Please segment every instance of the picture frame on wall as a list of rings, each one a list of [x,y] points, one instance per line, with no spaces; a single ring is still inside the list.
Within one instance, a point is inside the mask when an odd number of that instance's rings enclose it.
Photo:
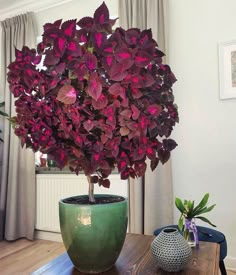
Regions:
[[[222,42],[224,43],[219,43],[219,72],[220,92],[220,99],[227,99],[236,98],[236,40],[232,40],[234,41]]]

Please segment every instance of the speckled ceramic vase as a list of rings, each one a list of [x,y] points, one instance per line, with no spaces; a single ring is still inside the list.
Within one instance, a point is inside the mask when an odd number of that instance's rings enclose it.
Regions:
[[[126,236],[128,216],[127,215],[127,199],[125,198],[121,201],[104,204],[96,204],[92,205],[88,204],[71,204],[66,202],[69,198],[59,201],[59,208],[60,224],[63,241],[68,254],[76,269],[84,273],[100,273],[113,267],[120,253]],[[121,196],[107,195],[95,195],[95,199],[101,196],[106,196],[119,197]]]
[[[177,272],[184,269],[191,257],[192,253],[191,249],[187,242],[177,229],[169,227],[162,230],[158,236],[154,239],[151,245],[151,251],[153,255],[161,269],[165,271],[172,272]]]

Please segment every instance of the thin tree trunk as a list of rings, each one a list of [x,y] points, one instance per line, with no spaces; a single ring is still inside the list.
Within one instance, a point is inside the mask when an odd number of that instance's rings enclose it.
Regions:
[[[96,203],[94,196],[94,184],[91,180],[91,177],[89,176],[87,176],[87,178],[89,185],[89,202],[93,204]]]

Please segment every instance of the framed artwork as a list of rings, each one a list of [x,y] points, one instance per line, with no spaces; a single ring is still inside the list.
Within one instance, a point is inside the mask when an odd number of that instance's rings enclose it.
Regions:
[[[220,91],[220,99],[225,99],[236,98],[236,40],[233,41],[225,42],[219,44],[219,71]]]

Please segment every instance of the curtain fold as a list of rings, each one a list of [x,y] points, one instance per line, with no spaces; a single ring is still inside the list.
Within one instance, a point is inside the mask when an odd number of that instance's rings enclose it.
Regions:
[[[14,131],[7,120],[4,121],[4,137],[2,163],[2,172],[0,184],[0,239],[13,240],[23,237],[33,239],[34,235],[35,213],[35,169],[34,154],[30,149],[21,148],[19,139],[14,135]],[[11,116],[15,115],[14,99],[9,90],[7,80],[7,67],[9,63],[15,60],[15,48],[22,50],[23,45],[30,47],[35,47],[36,43],[36,33],[32,13],[28,13],[8,19],[1,22],[2,39],[1,40],[1,55],[0,90],[4,93],[3,98],[5,102],[5,112]]]
[[[153,234],[154,229],[169,224],[173,223],[173,194],[172,185],[171,162],[170,160],[163,166],[160,164],[156,170],[152,172],[147,162],[148,166],[144,179],[130,180],[129,189],[130,187],[130,221],[129,228],[130,232],[149,234]],[[120,26],[126,29],[134,27],[140,28],[141,30],[151,28],[155,40],[157,40],[160,50],[164,51],[166,55],[168,55],[167,26],[168,19],[167,17],[168,13],[167,0],[119,0],[119,22]]]

